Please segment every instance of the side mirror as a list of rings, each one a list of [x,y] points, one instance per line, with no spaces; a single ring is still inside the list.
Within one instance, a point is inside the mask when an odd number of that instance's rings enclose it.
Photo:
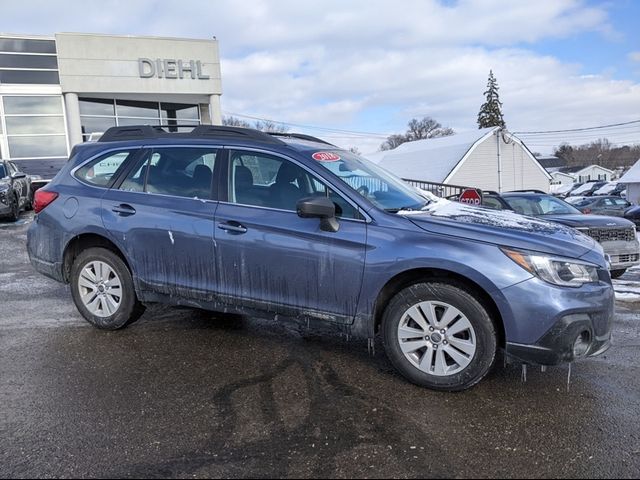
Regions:
[[[302,218],[321,218],[320,226],[321,230],[329,232],[337,232],[339,229],[339,224],[336,218],[336,212],[335,205],[328,197],[310,197],[299,200],[297,204],[297,213]]]
[[[21,179],[26,178],[26,174],[22,172],[16,172],[11,175],[12,180],[13,179]]]

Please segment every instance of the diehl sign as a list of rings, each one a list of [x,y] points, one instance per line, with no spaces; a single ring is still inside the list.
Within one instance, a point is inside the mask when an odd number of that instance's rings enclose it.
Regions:
[[[191,79],[207,80],[211,77],[202,73],[202,62],[192,60],[186,61],[171,59],[158,59],[154,60],[146,58],[138,58],[139,76],[142,78],[152,78],[181,79],[185,78],[185,75],[189,75]]]

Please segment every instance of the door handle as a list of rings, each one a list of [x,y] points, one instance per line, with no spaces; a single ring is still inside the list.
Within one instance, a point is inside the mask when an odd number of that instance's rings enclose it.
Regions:
[[[218,226],[219,229],[224,230],[230,233],[237,234],[243,234],[247,232],[247,228],[237,222],[226,222],[224,223],[219,223]]]
[[[126,204],[122,204],[112,207],[112,211],[122,216],[129,216],[133,215],[137,212],[136,211],[132,206]]]

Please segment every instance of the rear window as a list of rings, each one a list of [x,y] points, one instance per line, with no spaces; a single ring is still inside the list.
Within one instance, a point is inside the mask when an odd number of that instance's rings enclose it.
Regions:
[[[76,178],[84,182],[95,186],[104,187],[109,187],[118,174],[123,168],[127,160],[133,156],[139,150],[126,150],[108,153],[99,157],[78,169],[75,174]]]

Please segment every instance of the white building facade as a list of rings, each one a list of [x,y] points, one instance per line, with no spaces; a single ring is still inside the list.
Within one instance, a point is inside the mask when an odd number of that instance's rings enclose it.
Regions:
[[[367,157],[398,176],[407,179],[428,182],[471,187],[502,192],[515,190],[534,189],[549,192],[551,177],[520,139],[505,130],[496,127],[467,132],[450,136],[405,143],[393,150],[378,152]]]
[[[13,160],[27,172],[51,176],[67,158],[73,145],[89,139],[92,134],[104,132],[108,127],[138,124],[166,125],[175,130],[181,125],[221,124],[220,97],[222,93],[218,44],[215,39],[205,40],[61,33],[51,37],[0,35],[0,157]]]

